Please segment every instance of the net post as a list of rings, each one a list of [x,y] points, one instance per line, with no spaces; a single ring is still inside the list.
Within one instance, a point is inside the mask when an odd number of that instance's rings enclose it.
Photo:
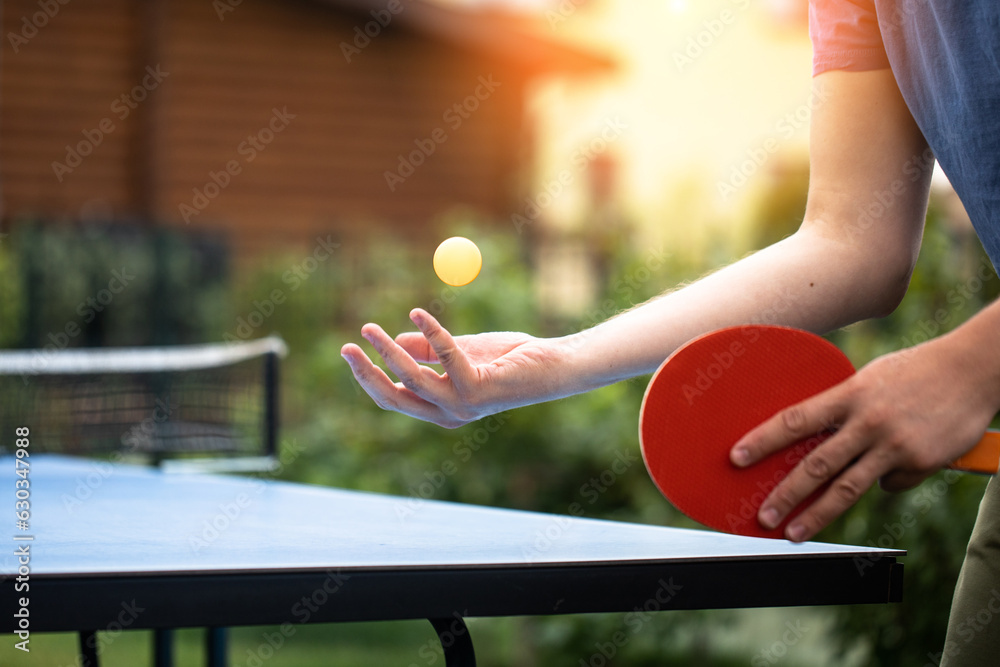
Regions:
[[[279,379],[278,360],[278,354],[274,351],[269,351],[264,356],[264,404],[264,434],[265,454],[277,460],[278,404],[278,383]]]

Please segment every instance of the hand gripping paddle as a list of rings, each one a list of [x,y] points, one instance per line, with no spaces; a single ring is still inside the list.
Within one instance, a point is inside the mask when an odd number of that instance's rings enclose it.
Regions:
[[[776,529],[766,530],[757,521],[757,512],[766,497],[805,455],[829,436],[830,432],[813,435],[743,470],[730,463],[730,450],[739,438],[777,412],[837,384],[855,372],[852,364],[835,345],[809,332],[779,326],[751,325],[723,329],[700,336],[677,349],[658,369],[647,386],[640,415],[640,443],[646,467],[663,495],[687,516],[711,528],[724,532],[781,539],[789,521],[825,491],[825,485],[804,501]],[[995,474],[1000,466],[1000,432],[988,431],[972,450],[949,466],[962,471]]]

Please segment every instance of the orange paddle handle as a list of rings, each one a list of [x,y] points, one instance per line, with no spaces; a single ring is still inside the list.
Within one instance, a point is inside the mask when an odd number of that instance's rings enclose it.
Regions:
[[[961,471],[991,475],[996,474],[1000,468],[1000,431],[987,431],[983,437],[974,448],[950,464],[949,468]]]

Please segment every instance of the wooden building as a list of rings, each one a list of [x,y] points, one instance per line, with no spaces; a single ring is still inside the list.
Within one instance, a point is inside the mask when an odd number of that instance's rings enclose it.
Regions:
[[[394,233],[418,235],[440,212],[457,205],[506,219],[524,193],[531,156],[531,124],[525,113],[528,87],[537,77],[590,75],[612,66],[606,58],[558,42],[529,19],[489,10],[468,10],[411,0],[9,0],[2,4],[3,57],[0,72],[0,204],[5,227],[23,218],[127,220],[225,232],[238,254],[247,257],[277,244],[306,242],[317,234],[383,225]]]

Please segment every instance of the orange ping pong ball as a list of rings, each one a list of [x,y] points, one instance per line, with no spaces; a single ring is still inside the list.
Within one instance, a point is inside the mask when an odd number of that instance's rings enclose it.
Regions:
[[[478,275],[482,266],[482,255],[475,243],[465,237],[452,237],[442,242],[435,251],[433,258],[433,265],[435,272],[442,281],[452,286],[461,286],[471,283]]]

